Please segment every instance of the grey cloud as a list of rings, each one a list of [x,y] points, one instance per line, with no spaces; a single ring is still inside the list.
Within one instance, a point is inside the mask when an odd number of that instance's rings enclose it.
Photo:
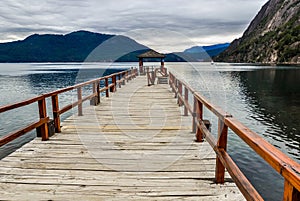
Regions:
[[[80,0],[47,0],[43,1],[31,0],[2,0],[0,10],[0,41],[7,41],[11,39],[20,38],[35,33],[56,33],[60,34],[82,29],[104,33],[121,34],[132,31],[131,30],[152,28],[161,29],[166,29],[186,35],[191,38],[197,39],[202,38],[201,42],[205,42],[205,38],[214,35],[216,39],[211,43],[216,43],[221,40],[222,35],[232,36],[231,40],[244,30],[261,7],[268,0],[212,0],[208,1],[204,0],[191,0],[187,1],[183,0],[125,0],[121,1],[117,0],[88,0],[84,1]],[[195,42],[200,44],[200,41]]]

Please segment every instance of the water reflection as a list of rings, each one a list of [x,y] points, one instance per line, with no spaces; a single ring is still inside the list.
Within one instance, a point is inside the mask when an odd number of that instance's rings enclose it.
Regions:
[[[247,99],[248,105],[251,106],[249,115],[253,119],[258,121],[268,127],[262,135],[270,139],[271,143],[278,147],[285,147],[284,151],[293,156],[300,161],[300,126],[299,122],[300,118],[300,69],[262,69],[262,70],[242,72],[238,73],[240,83],[241,83],[243,91],[242,92]],[[236,78],[237,71],[232,73]]]

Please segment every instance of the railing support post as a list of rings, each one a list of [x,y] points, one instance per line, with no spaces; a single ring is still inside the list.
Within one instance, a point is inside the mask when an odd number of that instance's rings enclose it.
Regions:
[[[196,121],[198,122],[203,121],[203,105],[200,101],[196,99]],[[196,134],[196,141],[199,142],[203,142],[203,135],[199,127],[197,125]]]
[[[196,132],[197,122],[196,124],[197,116],[197,100],[195,96],[194,97],[193,111],[192,126],[192,132],[194,133]]]
[[[47,117],[46,102],[44,97],[43,99],[42,99],[38,101],[39,115],[40,119],[46,118]],[[49,124],[45,123],[44,124],[40,126],[41,135],[42,139],[42,141],[45,141],[49,139],[48,129],[48,125]]]
[[[117,86],[116,81],[116,75],[113,75],[112,78],[112,82],[114,85],[112,89],[113,89],[112,92],[116,92],[117,90],[116,84]]]
[[[98,81],[96,85],[98,86],[96,86],[97,96],[97,101],[99,105],[100,103],[101,98],[100,87],[100,81]]]
[[[172,92],[175,93],[176,93],[175,84],[174,75],[170,73],[170,76],[169,83],[172,89]],[[172,85],[174,85],[174,89],[173,86]]]
[[[106,76],[105,81],[106,93],[106,97],[109,97],[109,89],[108,88],[109,84],[108,79]]]
[[[133,76],[133,78],[136,78],[136,75],[135,70],[132,66],[131,71],[131,72]]]
[[[56,95],[58,94],[54,95],[50,98],[52,98],[52,105],[53,115],[54,121],[55,131],[56,133],[60,133],[61,132],[60,121],[59,106],[58,95]]]
[[[150,86],[150,76],[149,67],[146,68],[147,82],[148,86]]]
[[[182,84],[183,83],[179,82],[178,87],[178,92],[180,96],[178,96],[178,101],[177,101],[180,107],[181,105],[182,107],[182,99],[181,101],[182,95]]]
[[[110,87],[109,91],[112,93],[114,92],[114,86]],[[111,83],[114,84],[113,78],[111,78]]]
[[[218,140],[217,145],[218,149],[224,149],[226,152],[227,146],[227,141],[228,127],[225,125],[223,120],[219,119],[218,126]],[[216,162],[215,179],[216,183],[221,184],[223,184],[225,180],[225,168],[218,156],[217,155]]]
[[[188,89],[185,85],[185,89],[184,96],[186,105],[185,103],[184,108],[184,116],[188,116],[188,109],[186,104],[188,104]]]
[[[78,103],[78,116],[83,116],[82,107],[82,89],[80,86],[78,89],[77,87],[77,91]]]
[[[93,94],[97,94],[90,100],[90,105],[91,105],[95,106],[99,104],[98,96],[97,87],[97,82],[94,82],[93,85]]]
[[[131,68],[128,72],[129,72],[129,80],[132,80],[133,79],[133,75],[132,70]]]
[[[122,84],[125,85],[126,85],[126,73],[124,73],[126,72],[122,73],[122,77],[123,81]]]
[[[129,82],[129,74],[127,70],[125,73],[125,76],[126,82]]]
[[[121,74],[118,74],[119,86],[120,89],[122,84],[121,82],[120,82],[122,78]]]
[[[173,97],[177,98],[178,94],[178,80],[174,77],[175,93],[175,96]]]
[[[300,200],[300,193],[289,181],[285,179],[284,186],[284,192],[283,201],[296,201]]]

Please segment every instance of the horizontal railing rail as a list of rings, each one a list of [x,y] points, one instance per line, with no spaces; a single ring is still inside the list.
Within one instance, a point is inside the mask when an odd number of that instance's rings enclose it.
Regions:
[[[248,180],[226,151],[227,147],[227,139],[228,127],[237,135],[253,150],[265,160],[276,171],[284,177],[284,191],[283,200],[295,201],[300,199],[300,165],[265,140],[256,133],[252,131],[232,116],[224,111],[219,107],[212,104],[203,96],[191,87],[185,82],[179,79],[173,74],[169,72],[169,83],[172,90],[174,92],[180,106],[184,106],[184,115],[191,114],[193,118],[192,123],[192,129],[196,134],[196,140],[202,143],[204,137],[214,150],[217,156],[216,160],[215,179],[216,183],[224,183],[225,177],[225,167],[244,196],[248,200],[264,200]],[[207,127],[203,118],[203,110],[204,106],[218,117],[218,135],[217,140],[212,134]],[[189,102],[189,93],[192,94],[193,99],[193,107]]]
[[[109,93],[117,91],[117,86],[125,85],[125,83],[134,78],[138,75],[137,69],[131,68],[131,69],[115,73],[102,77],[78,84],[61,89],[48,93],[40,95],[36,97],[12,104],[3,106],[0,107],[0,114],[9,111],[29,105],[34,103],[38,103],[39,117],[39,121],[33,122],[26,126],[10,133],[0,138],[0,147],[35,129],[39,129],[39,131],[43,141],[49,140],[48,125],[50,119],[47,113],[46,104],[46,98],[51,98],[52,106],[52,111],[55,130],[56,134],[57,133],[61,132],[60,119],[60,115],[77,106],[79,116],[83,115],[83,111],[82,106],[83,102],[90,100],[93,105],[97,105],[100,101],[101,92],[105,92],[106,97],[109,97]],[[76,101],[65,106],[60,109],[58,96],[66,92],[72,91],[73,90],[77,90],[77,99]],[[84,87],[92,85],[92,94],[84,97],[82,92]],[[104,86],[100,89],[100,81],[104,81]]]

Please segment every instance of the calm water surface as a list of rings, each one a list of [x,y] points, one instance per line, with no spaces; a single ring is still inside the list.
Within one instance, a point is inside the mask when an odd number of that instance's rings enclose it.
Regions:
[[[186,81],[203,94],[213,103],[220,106],[250,128],[296,161],[300,163],[300,68],[294,67],[265,67],[240,64],[232,65],[227,64],[189,63],[166,63],[171,71],[179,75]],[[65,63],[59,64],[47,63],[43,64],[0,64],[0,106],[19,101],[77,83],[137,65],[136,63],[92,64]],[[266,200],[282,200],[283,182],[281,176],[270,168],[265,162],[252,151],[233,133],[229,131],[228,150],[230,154],[245,174]],[[0,114],[0,135],[4,135],[38,119],[37,104],[32,104],[27,107]],[[18,147],[34,138],[36,132],[32,132],[0,148],[0,158],[6,155]],[[59,96],[62,107],[71,102],[77,96],[75,91]],[[204,116],[212,122],[212,132],[216,133],[217,120],[209,111],[205,111]],[[64,119],[73,112],[71,111],[62,117]],[[52,110],[49,105],[48,112]]]

